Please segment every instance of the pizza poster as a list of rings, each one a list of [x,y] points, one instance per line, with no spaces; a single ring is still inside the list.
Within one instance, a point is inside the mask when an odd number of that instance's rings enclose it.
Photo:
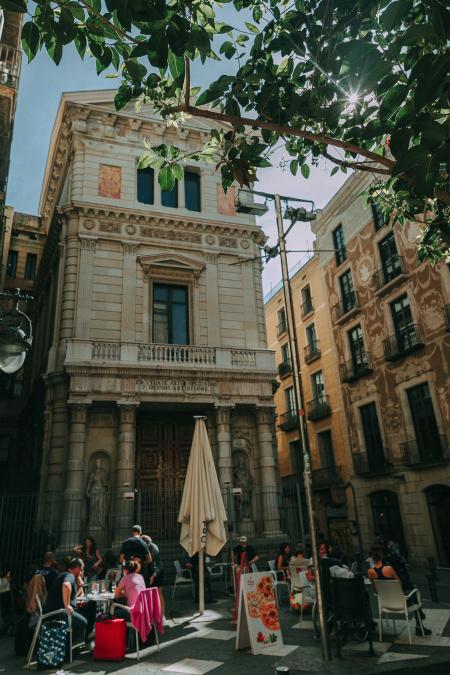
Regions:
[[[283,646],[283,642],[273,575],[267,572],[258,572],[260,573],[243,574],[241,578],[239,599],[238,620],[236,644],[236,649],[251,648],[252,655]]]

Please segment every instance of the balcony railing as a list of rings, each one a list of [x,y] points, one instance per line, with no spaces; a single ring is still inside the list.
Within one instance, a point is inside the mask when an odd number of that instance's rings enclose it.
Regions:
[[[274,352],[267,350],[237,349],[203,346],[104,341],[78,340],[67,340],[66,364],[71,366],[79,364],[98,365],[100,361],[112,366],[120,366],[144,368],[155,366],[162,367],[178,368],[182,370],[218,370],[223,369],[246,370],[258,370],[275,372]]]
[[[410,324],[408,327],[391,336],[384,340],[384,351],[386,360],[390,361],[394,361],[401,358],[409,353],[416,351],[424,347],[424,343],[422,337],[422,332],[420,324]]]
[[[314,309],[312,298],[309,299],[304,301],[301,306],[301,310],[302,318],[311,313]]]
[[[318,339],[308,344],[304,349],[304,359],[307,364],[320,357],[321,353]]]
[[[21,51],[5,44],[0,41],[0,85],[3,85],[17,89],[20,72],[21,60]]]
[[[285,322],[280,322],[277,327],[277,335],[279,336],[286,332],[287,330],[287,323]]]
[[[382,452],[380,451],[375,455],[368,454],[367,452],[352,453],[353,465],[355,474],[367,477],[387,474],[391,471],[393,466],[391,461],[389,449],[383,448]]]
[[[313,488],[317,488],[320,487],[324,488],[329,486],[338,485],[343,483],[342,472],[342,466],[329,466],[312,470],[312,478]]]
[[[364,351],[358,354],[358,359],[352,359],[340,365],[341,381],[345,383],[349,383],[365,375],[372,373],[373,371],[371,363],[371,359],[368,353]]]
[[[337,303],[334,307],[334,316],[336,321],[338,321],[344,317],[348,318],[353,311],[358,309],[360,305],[357,292],[353,290],[344,296],[341,301]]]
[[[279,415],[279,427],[284,431],[288,431],[293,429],[298,426],[298,416],[296,410],[289,410]]]
[[[450,460],[450,454],[446,435],[438,435],[434,440],[430,438],[425,444],[416,440],[409,440],[399,444],[403,463],[408,466],[422,468],[426,466]]]
[[[281,362],[278,366],[278,373],[280,377],[281,378],[282,378],[286,377],[292,373],[292,364],[290,359],[286,359],[285,361]]]
[[[376,272],[373,276],[373,280],[376,292],[377,291],[385,287],[396,279],[400,280],[406,273],[404,257],[398,256],[389,260],[389,264],[387,264]]]
[[[445,306],[444,307],[444,313],[446,329],[448,331],[450,331],[450,304],[449,304]]]
[[[327,400],[327,396],[324,394],[319,397],[312,400],[306,403],[307,418],[312,421],[320,419],[327,416],[331,414],[331,408]]]

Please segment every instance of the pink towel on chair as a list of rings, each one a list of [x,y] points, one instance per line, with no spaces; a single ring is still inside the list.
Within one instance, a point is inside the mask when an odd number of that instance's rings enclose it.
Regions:
[[[139,632],[142,640],[145,642],[152,629],[153,622],[160,634],[164,634],[164,629],[161,611],[161,606],[158,589],[156,588],[148,588],[140,592],[131,612],[132,623]]]

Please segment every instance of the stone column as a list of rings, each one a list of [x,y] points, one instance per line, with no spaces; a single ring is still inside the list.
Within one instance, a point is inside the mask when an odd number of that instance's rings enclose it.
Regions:
[[[219,480],[222,490],[227,482],[232,486],[233,481],[232,468],[231,430],[230,429],[230,418],[231,408],[226,406],[216,407],[217,437],[217,448],[218,460]]]
[[[60,548],[68,549],[80,542],[81,531],[82,505],[84,498],[84,467],[86,436],[86,426],[88,405],[84,403],[76,403],[71,405],[70,412],[69,447],[68,460],[66,466],[66,486],[64,494],[61,529]]]
[[[261,407],[256,409],[257,432],[258,436],[259,454],[259,461],[261,484],[259,489],[262,497],[262,503],[264,530],[266,536],[279,536],[281,532],[280,529],[280,517],[279,512],[278,489],[279,489],[275,464],[274,449],[272,430],[274,416],[273,409]]]
[[[78,338],[89,338],[92,307],[94,262],[96,242],[96,238],[82,236],[80,240],[79,284],[78,291],[76,313],[75,336]]]
[[[119,439],[116,469],[115,492],[115,516],[113,525],[114,529],[113,541],[115,546],[119,545],[129,534],[134,521],[135,502],[124,498],[125,493],[134,493],[135,485],[135,449],[136,427],[136,409],[138,404],[118,402],[119,414]]]

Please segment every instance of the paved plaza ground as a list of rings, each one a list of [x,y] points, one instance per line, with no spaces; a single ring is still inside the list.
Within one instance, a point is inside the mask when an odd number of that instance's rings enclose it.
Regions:
[[[378,642],[378,633],[373,634],[376,657],[368,656],[368,645],[350,642],[344,646],[342,660],[334,659],[328,666],[322,664],[319,645],[315,638],[310,615],[306,615],[299,626],[299,617],[288,608],[287,599],[283,597],[281,613],[284,645],[277,654],[252,656],[248,650],[235,651],[235,633],[231,620],[233,607],[232,598],[220,595],[217,603],[209,606],[203,617],[195,616],[192,600],[187,597],[187,589],[182,589],[178,598],[167,603],[168,612],[174,619],[167,622],[159,653],[154,646],[144,650],[139,664],[134,653],[130,652],[123,663],[93,662],[92,653],[87,651],[76,654],[72,665],[63,667],[65,675],[117,673],[121,675],[152,675],[158,673],[201,675],[206,672],[215,675],[259,675],[274,673],[277,665],[289,666],[289,673],[334,673],[338,674],[405,673],[409,675],[448,674],[450,670],[450,604],[445,601],[438,603],[425,602],[426,624],[432,631],[432,637],[413,637],[413,644],[409,645],[404,622],[396,621],[396,635],[392,621],[384,621],[383,643]],[[1,636],[0,641],[0,673],[11,675],[24,672],[24,659],[14,656],[12,638]],[[425,587],[422,595],[427,596]]]

